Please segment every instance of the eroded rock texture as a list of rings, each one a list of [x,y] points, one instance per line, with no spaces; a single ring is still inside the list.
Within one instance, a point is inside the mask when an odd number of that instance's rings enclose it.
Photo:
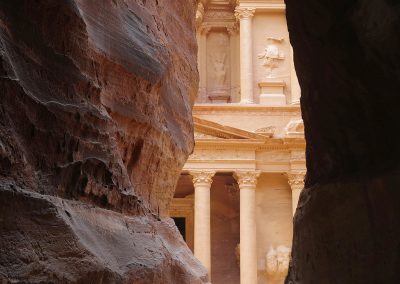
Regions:
[[[16,283],[200,283],[207,282],[206,270],[195,260],[179,235],[172,222],[164,217],[182,166],[193,147],[191,109],[198,82],[196,66],[196,44],[194,27],[195,1],[120,0],[106,1],[84,0],[8,0],[0,2],[0,206],[0,281]]]
[[[399,125],[400,89],[400,5],[397,1],[381,0],[341,0],[331,1],[309,0],[286,0],[288,25],[295,56],[295,63],[302,91],[301,102],[307,142],[307,169],[306,188],[302,193],[294,222],[294,236],[291,268],[286,283],[400,283],[400,200],[400,175],[399,169],[400,148]]]

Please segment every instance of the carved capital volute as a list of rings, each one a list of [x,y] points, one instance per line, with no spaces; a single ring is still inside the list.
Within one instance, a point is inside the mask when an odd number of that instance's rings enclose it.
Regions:
[[[235,17],[239,20],[252,18],[254,16],[255,10],[254,8],[247,8],[237,7],[235,10]]]
[[[215,171],[209,171],[203,170],[205,171],[190,171],[190,175],[193,177],[193,181],[194,187],[201,186],[207,186],[211,187],[212,182],[213,180],[212,179],[213,175],[214,177]]]
[[[287,174],[288,182],[291,187],[292,190],[296,189],[300,189],[300,190],[304,188],[304,181],[305,173],[303,172],[291,172]]]
[[[258,171],[239,171],[235,172],[234,176],[238,183],[240,188],[245,187],[256,187],[257,183],[257,180],[260,174],[260,172]]]

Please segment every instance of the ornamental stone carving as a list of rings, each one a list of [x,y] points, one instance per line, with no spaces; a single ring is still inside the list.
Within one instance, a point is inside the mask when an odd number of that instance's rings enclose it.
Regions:
[[[195,187],[197,186],[206,185],[211,186],[213,180],[212,179],[215,173],[215,171],[190,171],[190,174],[193,178],[193,183]]]
[[[255,10],[254,8],[239,8],[239,7],[235,9],[235,16],[238,20],[247,19],[248,19],[254,16]]]
[[[284,54],[280,50],[278,44],[282,43],[283,39],[284,38],[281,38],[267,37],[268,43],[266,47],[263,52],[258,55],[258,58],[262,60],[262,64],[267,70],[267,78],[271,78],[273,75],[273,70],[279,66],[280,62],[282,62],[285,58]]]
[[[208,26],[202,25],[199,27],[199,31],[202,35],[207,36],[207,35],[211,30],[212,28]]]
[[[275,248],[271,247],[266,255],[266,268],[265,266],[267,277],[268,283],[282,283],[288,271],[290,259],[291,248],[282,245]]]
[[[304,135],[304,124],[302,119],[300,118],[295,118],[297,119],[292,119],[287,125],[285,128],[286,135],[289,136],[296,136],[303,137]]]
[[[297,188],[303,189],[304,187],[304,182],[305,172],[298,172],[294,173],[289,173],[287,174],[288,180],[289,185],[290,185],[292,190],[295,189],[299,189]]]
[[[258,177],[260,176],[260,172],[258,171],[237,171],[239,172],[235,172],[234,176],[237,181],[239,185],[239,187],[244,186],[256,186]]]
[[[200,2],[199,1],[196,13],[196,17],[195,18],[196,22],[196,26],[199,27],[203,21],[205,9],[204,10],[204,5]]]

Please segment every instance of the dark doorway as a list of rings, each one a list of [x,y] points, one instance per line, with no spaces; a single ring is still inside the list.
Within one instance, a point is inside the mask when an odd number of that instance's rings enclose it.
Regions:
[[[173,217],[173,219],[176,225],[184,240],[186,241],[186,218],[184,217]]]

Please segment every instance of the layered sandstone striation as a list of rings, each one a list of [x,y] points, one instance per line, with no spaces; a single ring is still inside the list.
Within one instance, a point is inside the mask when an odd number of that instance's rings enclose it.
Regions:
[[[294,51],[295,64],[302,91],[301,101],[307,144],[307,168],[306,187],[301,195],[294,221],[294,232],[292,262],[286,283],[399,283],[400,275],[397,270],[400,265],[400,174],[399,170],[400,144],[398,111],[400,104],[399,90],[400,86],[400,39],[399,35],[400,19],[400,5],[395,1],[352,1],[286,0],[289,32]]]
[[[191,109],[198,83],[196,64],[195,13],[196,1],[119,0],[107,1],[75,0],[15,0],[0,2],[0,281],[18,283],[207,283],[206,271],[192,255],[170,219],[164,219],[181,169],[193,146],[193,131],[191,117]]]

